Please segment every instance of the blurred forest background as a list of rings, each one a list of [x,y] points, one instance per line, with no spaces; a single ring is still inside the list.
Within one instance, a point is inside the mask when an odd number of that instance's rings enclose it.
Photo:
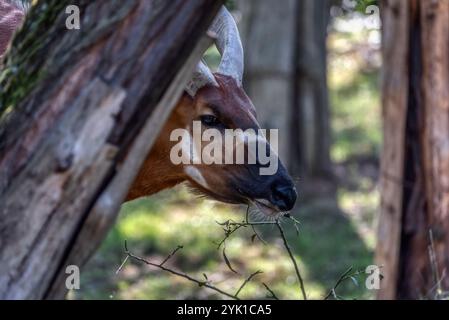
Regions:
[[[285,225],[288,238],[302,271],[308,296],[313,299],[323,298],[348,268],[363,269],[373,263],[373,254],[376,243],[376,218],[379,206],[378,178],[381,137],[381,109],[379,73],[381,66],[381,38],[379,12],[371,7],[376,1],[283,0],[281,6],[277,0],[237,0],[228,3],[239,24],[245,51],[246,67],[244,84],[256,107],[262,128],[280,128],[281,155],[296,180],[300,196],[296,209],[292,213],[300,222],[299,237],[292,225]],[[262,284],[266,283],[280,299],[300,299],[293,267],[282,247],[282,242],[274,228],[264,227],[259,230],[268,244],[253,239],[251,230],[240,230],[227,241],[227,257],[240,275],[231,271],[216,244],[225,236],[219,222],[244,219],[246,209],[194,198],[184,186],[151,197],[123,205],[118,221],[99,250],[82,272],[81,289],[69,293],[69,299],[188,299],[222,298],[211,291],[201,288],[183,279],[135,262],[126,264],[120,272],[116,272],[125,256],[124,245],[125,239],[131,252],[153,261],[160,261],[179,245],[185,246],[167,263],[174,268],[202,278],[206,277],[222,289],[235,291],[246,277],[257,270],[263,271],[241,291],[240,298],[265,298],[267,293]],[[366,290],[364,275],[345,282],[337,290],[341,298],[357,299],[374,299],[376,292]],[[212,47],[205,56],[210,66],[216,65],[219,59],[216,49]]]

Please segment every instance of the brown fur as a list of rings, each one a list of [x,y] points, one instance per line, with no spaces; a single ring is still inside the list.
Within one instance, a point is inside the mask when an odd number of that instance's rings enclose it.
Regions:
[[[244,130],[250,128],[255,129],[259,128],[256,118],[254,106],[244,92],[231,77],[215,75],[220,87],[205,87],[199,90],[194,100],[184,93],[161,132],[151,151],[139,172],[130,190],[126,200],[132,200],[144,196],[148,196],[186,181],[190,181],[196,188],[218,200],[230,202],[224,198],[222,194],[235,193],[235,190],[226,190],[226,176],[238,175],[240,168],[232,165],[210,166],[201,165],[197,166],[205,177],[209,184],[215,186],[214,191],[206,190],[192,181],[185,173],[182,165],[173,165],[170,160],[170,150],[176,142],[170,142],[170,134],[174,129],[185,128],[190,125],[203,114],[211,111],[229,128],[233,129],[240,128]]]
[[[170,159],[170,152],[173,146],[179,142],[170,142],[170,135],[173,130],[190,128],[190,134],[192,135],[192,123],[196,120],[201,120],[201,116],[213,114],[219,121],[220,125],[214,127],[224,133],[224,129],[251,129],[256,130],[260,128],[256,118],[255,108],[243,90],[234,79],[216,73],[215,77],[219,86],[207,86],[200,89],[193,99],[185,93],[181,98],[162,130],[156,142],[141,169],[129,192],[127,200],[148,196],[186,181],[200,194],[222,202],[242,204],[251,204],[263,198],[276,206],[280,203],[279,198],[273,191],[276,186],[282,186],[290,188],[291,192],[287,202],[292,206],[296,198],[293,182],[282,164],[279,162],[278,170],[273,176],[264,176],[259,174],[260,164],[244,164],[240,165],[220,164],[207,165],[203,164],[189,165],[189,170],[196,172],[189,176],[185,171],[186,165],[174,165]],[[207,143],[202,143],[202,148],[206,147]],[[195,175],[200,176],[199,180],[195,179]],[[208,128],[202,126],[203,131]]]

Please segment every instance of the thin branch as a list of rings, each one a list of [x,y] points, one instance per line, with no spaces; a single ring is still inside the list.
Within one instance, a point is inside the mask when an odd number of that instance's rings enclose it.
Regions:
[[[255,236],[265,245],[267,244],[265,240],[260,236],[256,229],[254,225],[251,224],[252,231],[253,231]],[[249,212],[250,206],[248,205],[246,212],[246,223],[250,224],[249,216]]]
[[[295,270],[299,283],[302,295],[304,300],[307,300],[307,296],[305,291],[304,282],[302,277],[297,263],[290,248],[283,229],[280,223],[277,219],[275,223],[278,228],[281,236],[283,240],[284,246],[287,251],[294,266]]]
[[[339,278],[334,286],[328,293],[324,298],[324,300],[328,300],[332,295],[335,299],[340,299],[343,297],[338,296],[336,293],[337,288],[345,281],[361,274],[365,274],[365,270],[358,270],[352,273],[350,273],[354,270],[352,266],[346,270]]]
[[[122,270],[124,266],[127,262],[129,258],[129,256],[127,255],[119,267],[116,271],[116,275],[117,274]]]
[[[274,222],[246,222],[244,221],[240,223],[236,222],[232,220],[228,220],[222,223],[218,222],[215,222],[219,225],[224,227],[225,236],[218,244],[217,249],[219,249],[225,242],[229,237],[237,231],[242,228],[259,226],[272,225],[277,224]]]
[[[270,294],[270,295],[272,295],[267,298],[271,298],[276,300],[280,300],[279,299],[273,291],[266,283],[262,283],[263,285]]]
[[[279,230],[281,236],[283,240],[284,246],[294,266],[296,275],[299,283],[300,289],[302,295],[304,300],[307,300],[307,295],[306,295],[304,282],[300,272],[299,267],[290,248],[289,244],[284,231],[278,219],[273,222],[254,222],[252,223],[248,221],[240,223],[230,220],[228,220],[223,223],[216,222],[220,225],[224,226],[225,236],[223,240],[217,245],[219,249],[231,235],[241,228],[251,226],[251,227],[263,225],[276,225]],[[298,233],[300,232],[297,226],[300,223],[290,215],[286,213],[285,217],[292,220]]]
[[[201,287],[205,287],[233,299],[239,300],[238,296],[243,289],[254,277],[263,271],[257,271],[250,275],[242,284],[235,294],[228,293],[217,287],[211,285],[207,278],[204,274],[206,281],[199,280],[185,273],[165,267],[164,264],[179,251],[183,247],[179,246],[159,264],[147,260],[133,254],[128,250],[126,240],[125,243],[125,248],[126,258],[120,266],[117,273],[121,270],[129,258],[139,261],[146,264],[160,269],[164,271],[183,278],[195,283]],[[247,215],[246,223],[245,221],[239,223],[232,220],[228,220],[222,223],[216,222],[224,228],[225,235],[224,239],[219,242],[217,249],[224,245],[227,239],[238,230],[242,228],[250,227],[254,229],[255,226],[259,226],[276,225],[279,230],[285,248],[294,266],[296,275],[298,279],[300,290],[304,300],[307,300],[307,296],[305,291],[304,282],[297,263],[291,250],[284,231],[280,223],[279,219],[269,222],[250,222]],[[273,299],[279,300],[273,291],[264,283],[262,283]],[[298,233],[300,232],[297,226],[299,222],[288,214],[284,217],[292,220]],[[223,251],[223,256],[229,268],[235,272],[226,256],[224,246]],[[254,233],[263,241],[256,232]]]
[[[300,231],[299,226],[301,225],[299,221],[289,213],[287,213],[283,216],[286,218],[291,220],[292,221],[295,228],[296,232],[298,236],[300,235]]]
[[[161,267],[163,265],[172,257],[181,249],[184,247],[179,245],[178,246],[171,254],[170,254],[160,263]]]
[[[226,292],[212,285],[207,281],[202,281],[195,278],[185,273],[180,272],[166,267],[161,264],[163,263],[157,264],[140,257],[133,254],[128,250],[126,240],[125,243],[125,252],[127,256],[125,259],[126,261],[128,257],[143,263],[160,269],[171,274],[181,277],[189,281],[197,284],[198,286],[207,288],[235,300],[240,300],[236,295]],[[176,252],[177,250],[173,251]],[[124,263],[121,264],[124,265]]]
[[[236,298],[237,297],[243,288],[251,281],[253,277],[257,276],[259,274],[263,273],[263,272],[259,270],[255,272],[250,275],[243,283],[240,287],[235,294]]]
[[[344,282],[347,278],[348,280],[348,275],[350,274],[353,269],[352,265],[351,267],[346,270],[339,278],[336,283],[333,287],[324,298],[324,300],[326,300],[330,298],[332,296],[335,298],[337,298],[336,294],[336,290],[342,282]]]

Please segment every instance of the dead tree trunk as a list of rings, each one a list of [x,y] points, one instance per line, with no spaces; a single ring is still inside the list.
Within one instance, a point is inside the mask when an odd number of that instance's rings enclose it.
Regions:
[[[80,0],[76,2],[81,12],[81,30],[66,30],[65,25],[65,7],[73,2],[67,0],[39,1],[32,10],[22,30],[15,39],[13,47],[0,74],[0,234],[0,299],[41,298],[61,298],[65,292],[64,283],[66,265],[81,266],[100,243],[114,220],[128,189],[159,130],[180,95],[192,69],[209,43],[205,38],[199,41],[218,10],[222,1],[198,0],[193,1],[175,0],[130,1],[120,2]]]
[[[384,43],[384,148],[382,158],[382,176],[381,181],[382,193],[377,252],[377,263],[383,266],[384,280],[378,297],[384,299],[440,298],[443,293],[449,291],[449,218],[449,109],[448,105],[449,87],[449,24],[449,2],[424,0],[418,1],[384,0],[382,6]]]

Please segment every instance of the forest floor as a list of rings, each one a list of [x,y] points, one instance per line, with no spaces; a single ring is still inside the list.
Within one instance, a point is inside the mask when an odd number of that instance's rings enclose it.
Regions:
[[[240,293],[241,298],[267,298],[267,291],[261,283],[266,283],[280,299],[297,299],[301,297],[293,266],[285,250],[276,228],[272,226],[265,226],[258,229],[267,244],[252,238],[253,232],[249,227],[233,234],[226,242],[226,256],[232,267],[238,274],[231,271],[216,243],[224,238],[223,227],[216,223],[232,219],[239,222],[245,219],[245,209],[194,198],[183,186],[146,199],[138,200],[124,205],[116,224],[99,250],[82,272],[81,289],[70,293],[69,299],[196,299],[223,298],[212,291],[160,270],[130,260],[117,275],[116,271],[126,255],[124,249],[125,239],[130,251],[151,261],[160,262],[180,244],[184,247],[166,265],[194,276],[201,280],[207,279],[219,288],[234,293],[250,274],[259,270],[263,272],[255,277]],[[350,267],[357,270],[373,264],[373,251],[375,244],[376,216],[379,200],[377,185],[378,167],[378,157],[381,141],[379,88],[378,84],[379,58],[377,35],[369,31],[354,32],[352,27],[331,32],[329,39],[329,83],[332,108],[333,148],[332,152],[337,180],[337,194],[331,197],[319,197],[312,200],[300,198],[298,207],[292,214],[300,221],[299,236],[291,223],[283,223],[287,236],[304,278],[307,295],[313,299],[322,299],[335,284],[341,275]],[[338,297],[349,299],[371,299],[376,293],[365,288],[365,276],[361,275],[343,283],[337,290]]]

